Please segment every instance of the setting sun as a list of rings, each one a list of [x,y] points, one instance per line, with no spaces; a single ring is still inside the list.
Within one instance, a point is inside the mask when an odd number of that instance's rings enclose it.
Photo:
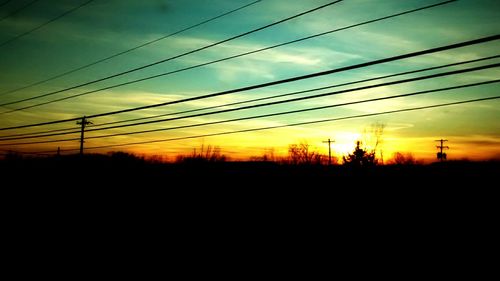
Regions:
[[[361,138],[360,139],[361,134],[359,133],[346,132],[344,133],[337,133],[335,136],[335,142],[333,145],[334,150],[336,154],[342,156],[342,155],[346,155],[354,150],[355,144],[356,146],[356,141],[360,140]]]

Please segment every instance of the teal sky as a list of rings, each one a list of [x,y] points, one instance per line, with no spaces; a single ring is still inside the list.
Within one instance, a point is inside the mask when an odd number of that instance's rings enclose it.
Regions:
[[[212,93],[330,69],[492,35],[500,34],[500,0],[460,0],[448,4],[235,59],[138,83],[14,113],[0,115],[0,127],[13,126],[87,115]],[[96,0],[76,11],[0,48],[0,93],[5,92],[43,80],[179,30],[252,2],[253,0]],[[396,151],[413,152],[418,158],[429,159],[435,156],[435,139],[449,138],[450,156],[475,159],[500,158],[500,102],[496,100],[464,105],[312,125],[200,139],[119,148],[139,153],[172,155],[189,151],[202,143],[220,145],[225,152],[236,158],[260,154],[269,146],[284,154],[288,144],[306,140],[322,152],[326,149],[320,141],[330,137],[338,140],[334,149],[340,155],[350,150],[356,138],[362,138],[363,130],[376,122],[386,124],[384,146],[387,156]],[[38,95],[93,80],[183,53],[268,24],[330,2],[325,0],[263,0],[246,8],[216,20],[129,53],[49,82],[12,93],[0,95],[2,103]],[[133,73],[45,98],[5,107],[0,111],[49,100],[211,61],[341,27],[441,2],[437,0],[345,0],[337,4],[241,38],[171,61]],[[482,44],[262,89],[137,112],[95,119],[94,124],[191,109],[346,82],[500,54],[500,43],[496,41]],[[384,111],[500,95],[499,83],[411,97],[283,116],[188,129],[91,140],[87,141],[87,146],[150,140],[245,129]],[[145,126],[117,129],[111,132],[123,132],[211,121],[312,107],[497,79],[500,71],[495,68],[474,72],[286,104]],[[0,43],[25,32],[85,2],[81,0],[40,0],[15,15],[0,21]],[[11,147],[18,150],[31,151],[60,148],[67,149],[78,147],[77,142]],[[0,7],[0,19],[26,4],[32,0],[14,0]],[[428,74],[500,62],[493,60],[428,72]],[[69,127],[75,124],[63,124],[54,126],[8,132],[19,133]],[[356,85],[360,86],[424,75],[415,74]]]

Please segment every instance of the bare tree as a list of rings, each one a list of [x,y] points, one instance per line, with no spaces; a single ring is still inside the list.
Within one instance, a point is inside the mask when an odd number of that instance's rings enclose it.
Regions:
[[[303,164],[321,164],[323,157],[318,151],[312,150],[311,146],[306,142],[302,142],[299,144],[293,144],[289,145],[289,150],[288,148],[289,156],[289,163],[294,165]]]
[[[221,153],[221,150],[219,146],[214,146],[210,145],[206,146],[203,144],[199,150],[193,149],[193,153],[190,155],[180,155],[176,157],[176,162],[225,162],[227,159],[227,157]]]
[[[275,161],[275,157],[274,148],[266,148],[262,157],[263,161],[269,161],[273,162]]]
[[[417,164],[417,162],[414,157],[412,153],[406,153],[404,154],[400,152],[395,152],[392,159],[389,163],[391,164],[400,165],[413,165]]]
[[[378,149],[380,163],[383,163],[383,151],[382,147],[383,143],[383,136],[384,130],[386,125],[380,122],[376,122],[371,124],[368,130],[366,128],[363,133],[363,144],[364,142],[363,150],[368,151],[376,156]]]

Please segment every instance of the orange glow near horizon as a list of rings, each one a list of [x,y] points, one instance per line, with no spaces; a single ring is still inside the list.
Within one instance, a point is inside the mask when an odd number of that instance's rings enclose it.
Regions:
[[[160,156],[167,161],[174,161],[178,155],[191,155],[195,149],[198,153],[203,146],[219,147],[221,153],[228,157],[229,161],[247,161],[271,152],[276,159],[285,159],[288,155],[288,146],[294,144],[307,143],[311,149],[327,157],[328,153],[327,144],[322,142],[327,139],[310,138],[290,139],[290,141],[274,142],[276,143],[266,142],[266,146],[244,146],[259,140],[261,137],[254,137],[246,143],[242,142],[243,137],[232,137],[226,138],[208,138],[201,140],[192,140],[188,142],[172,142],[152,144],[146,146],[124,147],[108,151],[122,151],[145,157]],[[395,153],[412,154],[415,159],[423,163],[436,162],[437,144],[432,137],[411,139],[397,138],[390,135],[384,135],[376,155],[379,161],[382,153],[384,163],[389,163]],[[446,151],[449,160],[483,160],[500,159],[500,148],[495,155],[491,153],[491,148],[477,148],[471,151],[470,147],[457,140],[449,141],[450,150]],[[331,137],[336,141],[331,145],[332,157],[336,157],[339,163],[343,162],[342,157],[347,155],[353,151],[358,140],[363,141],[363,134],[352,132],[340,132]],[[89,150],[85,153],[106,153],[105,151]]]

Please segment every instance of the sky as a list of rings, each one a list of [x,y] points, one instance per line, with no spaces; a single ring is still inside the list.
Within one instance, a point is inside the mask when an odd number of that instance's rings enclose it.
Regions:
[[[336,32],[295,43],[200,67],[23,110],[7,111],[197,65],[398,13],[442,2],[438,0],[344,0],[324,8],[221,44],[127,74],[52,95],[0,107],[0,128],[71,118],[189,98],[328,70],[493,35],[500,34],[500,2],[495,0],[460,0],[420,11]],[[331,2],[326,0],[151,0],[147,1],[119,0],[38,0],[0,1],[0,104],[9,103],[53,92],[177,56],[270,24]],[[396,152],[409,153],[425,161],[435,161],[437,139],[448,139],[448,159],[500,159],[500,100],[493,100],[429,109],[240,133],[200,137],[196,136],[352,116],[496,96],[500,95],[498,83],[482,85],[407,97],[227,123],[85,140],[86,152],[104,153],[118,150],[144,155],[159,155],[172,159],[179,154],[187,154],[203,145],[219,146],[224,154],[235,160],[261,155],[272,149],[276,155],[286,155],[289,144],[305,142],[323,154],[328,154],[327,139],[336,140],[332,145],[333,154],[338,158],[352,151],[358,139],[370,148],[370,128],[375,124],[385,125],[380,148],[386,161]],[[143,110],[90,119],[93,123],[87,129],[104,123],[191,110],[356,81],[397,73],[498,55],[500,44],[499,40],[267,87]],[[498,67],[470,72],[250,109],[86,133],[86,137],[172,127],[324,106],[494,80],[499,78]],[[74,153],[79,147],[79,133],[68,135],[10,141],[0,140],[0,151],[55,152],[59,146],[64,153]],[[306,96],[497,63],[500,58],[483,61],[268,100],[272,101]],[[43,83],[39,82],[171,34],[248,4],[252,5],[116,57]],[[55,125],[0,131],[0,138],[18,134],[80,127],[73,121]],[[96,147],[186,137],[192,138],[163,142],[92,149]],[[11,143],[68,139],[72,141],[17,145]],[[55,20],[51,20],[83,4],[79,8]]]

